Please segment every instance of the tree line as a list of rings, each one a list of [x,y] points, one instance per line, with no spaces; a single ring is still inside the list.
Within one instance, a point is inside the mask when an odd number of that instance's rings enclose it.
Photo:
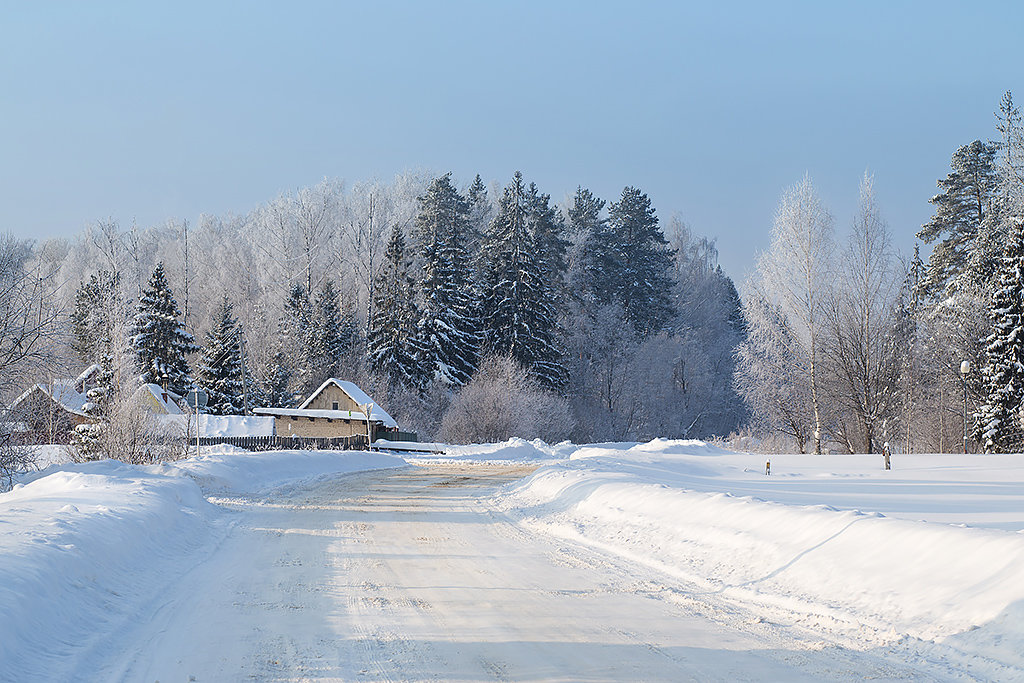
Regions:
[[[704,437],[734,430],[747,414],[732,384],[732,352],[742,335],[738,293],[718,264],[715,246],[673,217],[664,228],[647,194],[629,186],[610,204],[581,187],[560,206],[517,171],[506,185],[487,188],[478,176],[462,190],[450,174],[352,186],[331,180],[278,198],[242,217],[202,217],[198,229],[180,221],[145,229],[101,221],[75,237],[36,244],[26,262],[48,271],[68,314],[60,353],[66,374],[96,362],[103,371],[88,404],[102,425],[141,382],[154,383],[180,396],[195,385],[209,394],[208,412],[242,415],[259,406],[295,406],[328,377],[342,376],[360,383],[407,427],[426,437],[457,441],[533,437],[587,441],[653,438],[657,436]],[[83,450],[105,448],[101,427],[90,425],[77,437]]]
[[[879,452],[885,441],[906,452],[1013,451],[1022,449],[1021,408],[1024,390],[1024,142],[1019,111],[1008,91],[996,111],[998,141],[972,141],[953,152],[950,173],[938,182],[939,192],[930,199],[935,213],[916,235],[933,250],[925,263],[917,246],[911,259],[901,260],[891,246],[891,234],[875,198],[871,176],[865,175],[860,192],[860,205],[844,240],[837,242],[833,218],[807,177],[783,194],[774,219],[771,247],[761,256],[747,285],[743,311],[749,337],[738,347],[737,386],[751,408],[754,437],[776,442],[775,447],[818,453],[828,448],[853,453]]]

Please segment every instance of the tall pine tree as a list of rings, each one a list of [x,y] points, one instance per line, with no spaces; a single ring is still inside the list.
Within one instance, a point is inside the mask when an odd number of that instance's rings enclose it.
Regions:
[[[993,210],[1000,184],[1000,175],[995,163],[999,144],[976,141],[959,148],[952,156],[950,173],[937,183],[941,191],[929,200],[935,207],[935,213],[916,235],[926,243],[938,242],[932,251],[923,287],[931,296],[947,296],[957,290],[987,287],[991,277],[991,267],[998,259],[1005,234],[997,235],[995,217],[989,215]]]
[[[226,295],[214,316],[211,331],[207,334],[201,364],[198,369],[199,384],[208,394],[207,412],[219,415],[239,415],[245,412],[243,377],[243,360],[241,350],[241,331],[234,316],[231,304]]]
[[[601,242],[612,243],[613,234],[608,230],[606,221],[601,214],[605,205],[605,201],[596,197],[587,189],[578,187],[571,207],[567,210],[568,224],[567,229],[579,246],[579,253],[571,266],[570,279],[571,291],[576,298],[587,304],[599,302],[606,304],[612,300],[612,293],[607,285],[607,279],[603,276],[608,266],[602,259],[613,257],[615,251],[611,248],[603,248],[599,246]]]
[[[289,338],[286,319],[282,318],[278,326],[278,337],[275,345],[274,352],[268,362],[262,367],[258,381],[258,389],[264,406],[276,408],[290,408],[296,405],[296,397],[292,389],[293,365],[288,354]]]
[[[406,251],[404,234],[399,226],[395,226],[385,252],[384,264],[375,278],[373,316],[369,323],[367,335],[367,356],[370,370],[386,377],[389,383],[412,388],[423,388],[427,377],[418,363],[424,354],[416,334],[416,326],[419,319],[419,312],[415,304],[415,285],[410,273],[410,260]]]
[[[133,337],[133,344],[137,355],[143,382],[158,384],[179,395],[185,394],[194,384],[185,355],[199,351],[192,336],[184,328],[179,318],[181,314],[168,283],[162,261],[157,266],[138,304]]]
[[[976,431],[987,452],[1008,452],[1021,446],[1021,406],[1024,399],[1024,220],[1016,219],[1012,225],[1007,245],[999,266],[999,285],[989,306],[994,330],[987,340],[986,353],[986,365],[983,369],[985,400],[978,412],[978,426]]]
[[[566,380],[558,336],[557,310],[554,298],[555,288],[550,265],[559,256],[544,251],[554,243],[550,236],[558,231],[548,223],[552,215],[547,209],[546,198],[526,188],[521,173],[517,171],[500,200],[498,212],[491,225],[483,246],[482,301],[485,349],[491,354],[509,355],[530,371],[533,376],[547,388],[561,388]]]
[[[469,234],[469,205],[452,184],[449,173],[434,180],[419,199],[420,209],[415,221],[416,235],[422,266],[420,318],[417,328],[417,344],[422,355],[418,364],[432,378],[450,386],[461,386],[467,383],[476,368],[480,334],[478,317],[474,302],[474,285],[467,245]]]
[[[619,202],[610,204],[608,226],[613,236],[598,246],[600,250],[612,249],[611,253],[600,254],[599,262],[606,269],[602,276],[608,279],[600,286],[613,292],[616,300],[622,305],[627,319],[638,332],[653,332],[667,328],[675,312],[672,299],[673,283],[671,275],[673,253],[659,226],[658,219],[647,195],[632,187],[625,187]]]
[[[289,403],[296,404],[318,386],[316,370],[313,366],[312,359],[314,343],[313,324],[313,309],[307,292],[301,284],[296,284],[289,293],[284,305],[284,312],[279,325],[279,340],[281,349],[287,360],[292,393]]]
[[[98,363],[103,357],[111,352],[110,345],[113,327],[120,321],[115,320],[118,311],[123,310],[119,300],[121,295],[119,276],[109,271],[101,271],[90,277],[89,281],[81,284],[74,296],[74,307],[71,314],[72,336],[71,345],[77,356],[86,364]]]

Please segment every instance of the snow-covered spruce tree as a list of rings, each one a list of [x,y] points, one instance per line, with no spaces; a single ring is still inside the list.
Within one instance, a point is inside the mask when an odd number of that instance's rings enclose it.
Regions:
[[[210,332],[206,336],[201,363],[198,369],[199,384],[208,394],[207,412],[217,415],[239,415],[244,413],[243,361],[240,342],[241,331],[233,314],[233,306],[225,295],[220,306],[214,315]]]
[[[291,388],[292,382],[292,365],[289,361],[284,340],[286,334],[279,329],[279,333],[272,356],[267,363],[263,366],[261,375],[258,380],[258,389],[263,406],[276,408],[290,408],[295,406],[295,396]],[[283,326],[282,322],[279,327]]]
[[[672,299],[673,285],[671,277],[672,253],[658,224],[658,219],[647,195],[632,187],[625,187],[619,202],[610,204],[608,226],[612,233],[611,244],[601,244],[599,248],[611,248],[613,253],[602,255],[599,262],[607,269],[605,275],[609,280],[607,284],[623,307],[626,318],[638,331],[647,332],[659,331],[667,328],[675,312]]]
[[[474,287],[469,255],[467,251],[469,205],[452,184],[449,173],[434,180],[419,199],[420,208],[415,220],[415,237],[422,265],[422,281],[420,285],[420,315],[416,335],[420,354],[418,365],[429,377],[449,386],[458,387],[467,383],[476,368],[480,339],[479,320],[474,303]]]
[[[989,307],[994,331],[987,339],[986,364],[983,370],[985,398],[978,415],[978,432],[986,452],[1008,452],[1019,448],[1021,444],[1021,406],[1024,399],[1024,220],[1014,219],[1008,242],[1000,263],[999,284]]]
[[[551,284],[555,300],[562,300],[564,277],[567,269],[566,256],[569,243],[565,238],[565,228],[562,218],[554,207],[550,206],[550,195],[540,193],[534,182],[530,182],[527,192],[527,199],[529,207],[528,218],[528,230],[533,235],[537,248],[537,253],[542,275]]]
[[[89,365],[98,362],[100,358],[109,353],[110,330],[113,322],[110,318],[114,311],[122,308],[116,305],[116,298],[121,296],[120,279],[118,275],[109,271],[101,271],[92,275],[88,282],[83,282],[76,291],[74,297],[74,307],[71,313],[72,335],[71,347],[81,361]]]
[[[587,303],[599,302],[603,304],[609,304],[613,297],[605,273],[610,266],[604,261],[611,258],[614,269],[615,249],[601,245],[614,243],[612,232],[608,230],[606,221],[601,214],[606,202],[594,196],[589,190],[579,186],[567,211],[567,231],[575,247],[574,253],[570,258],[568,276],[571,294],[577,299]]]
[[[102,458],[109,458],[128,463],[147,463],[180,457],[184,451],[184,432],[179,426],[158,421],[146,401],[146,393],[139,391],[138,351],[134,344],[134,337],[127,334],[127,302],[122,302],[113,319],[119,321],[113,328],[113,338],[109,346],[112,351],[101,359],[101,370],[96,379],[96,385],[88,390],[86,411],[94,421],[76,428],[71,445],[73,458],[80,460]]]
[[[415,304],[415,285],[410,273],[410,260],[406,251],[404,234],[399,225],[395,226],[385,252],[384,263],[377,275],[374,290],[373,316],[369,323],[367,335],[367,357],[370,370],[384,377],[389,384],[412,388],[423,388],[427,379],[418,361],[425,355],[416,333],[416,326],[420,316]]]
[[[133,337],[133,341],[143,382],[158,384],[179,395],[187,392],[194,384],[185,355],[199,350],[192,336],[184,328],[180,320],[180,312],[164,273],[163,263],[159,262],[138,304]]]
[[[477,174],[469,188],[466,195],[468,206],[468,228],[466,243],[466,252],[472,255],[478,251],[482,240],[493,214],[494,208],[491,202],[486,188],[479,174]]]
[[[317,375],[312,360],[314,352],[313,311],[308,295],[303,286],[297,284],[291,290],[284,304],[284,312],[279,325],[279,341],[285,357],[288,362],[292,396],[288,403],[296,404],[319,385],[316,381]]]
[[[999,171],[995,163],[999,148],[998,144],[975,141],[956,150],[951,159],[951,173],[937,183],[941,191],[929,200],[935,207],[935,213],[916,235],[927,244],[938,241],[930,256],[924,287],[932,297],[947,297],[956,291],[975,288],[986,284],[992,268],[999,256],[1001,241],[994,235],[987,235],[995,224],[986,221],[996,198],[1000,183]]]
[[[352,352],[357,333],[352,315],[342,310],[339,295],[332,280],[326,279],[317,294],[313,309],[314,313],[310,329],[312,335],[310,363],[315,375],[313,390],[329,378],[340,376],[346,359]]]
[[[82,410],[89,416],[90,420],[76,426],[72,432],[70,444],[77,453],[78,458],[88,460],[104,458],[105,437],[105,424],[109,419],[112,404],[116,397],[115,378],[112,365],[112,358],[109,354],[104,356],[99,364],[101,369],[96,375],[96,384],[86,392],[87,401]]]
[[[556,229],[545,224],[550,215],[541,196],[527,190],[520,172],[516,172],[510,184],[506,187],[496,216],[492,222],[482,249],[482,306],[484,326],[484,345],[490,355],[507,355],[525,367],[544,389],[560,389],[564,384],[566,375],[558,338],[557,309],[553,279],[555,275],[547,270],[554,257],[544,253],[546,234]]]

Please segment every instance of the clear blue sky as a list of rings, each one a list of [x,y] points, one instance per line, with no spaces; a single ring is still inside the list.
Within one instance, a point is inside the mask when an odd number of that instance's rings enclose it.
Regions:
[[[928,202],[957,145],[995,136],[993,113],[1004,90],[1012,89],[1024,103],[1024,2],[686,3],[512,2],[42,3],[0,1],[0,230],[37,238],[72,234],[106,216],[144,226],[206,213],[243,213],[278,194],[329,177],[385,180],[407,169],[451,170],[462,184],[476,175],[504,183],[517,168],[558,201],[580,184],[611,200],[629,183],[647,191],[663,220],[678,212],[698,233],[717,238],[725,269],[739,281],[766,242],[779,192],[809,172],[844,230],[855,210],[858,180],[866,168],[874,173],[879,200],[902,250],[910,251],[916,229],[931,214]]]

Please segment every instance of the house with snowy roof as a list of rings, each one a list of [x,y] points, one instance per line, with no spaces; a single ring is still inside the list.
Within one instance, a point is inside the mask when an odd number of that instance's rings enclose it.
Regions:
[[[75,379],[58,379],[33,384],[9,406],[9,419],[22,427],[16,431],[25,432],[22,437],[30,441],[44,443],[66,442],[76,426],[94,420],[88,413],[89,404],[88,391],[96,387],[101,367],[95,364],[90,366]],[[154,384],[143,384],[134,393],[132,398],[150,412],[157,415],[181,415],[180,397]]]
[[[182,415],[186,412],[182,409],[183,401],[182,397],[161,387],[157,384],[147,383],[139,387],[133,395],[133,400],[138,402],[153,414],[160,415]]]
[[[397,422],[359,387],[350,381],[330,377],[297,408],[255,408],[253,414],[263,416],[273,416],[275,420],[275,435],[280,436],[331,438],[370,434],[371,441],[381,438],[392,438],[399,433]]]
[[[74,427],[90,420],[85,408],[88,402],[87,392],[96,385],[100,367],[94,363],[74,379],[58,379],[33,384],[8,406],[10,418],[24,426],[25,430],[35,434],[34,440],[47,440],[52,441],[65,440]]]

